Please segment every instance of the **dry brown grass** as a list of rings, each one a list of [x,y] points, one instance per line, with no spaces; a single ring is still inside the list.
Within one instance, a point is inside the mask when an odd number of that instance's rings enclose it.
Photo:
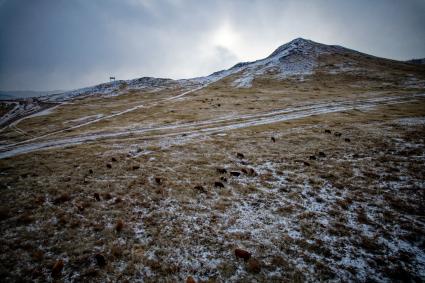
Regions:
[[[175,136],[154,136],[165,131],[99,141],[65,148],[40,151],[0,160],[1,181],[0,238],[0,275],[7,281],[31,280],[48,281],[54,275],[65,281],[122,281],[143,278],[147,281],[184,281],[191,275],[195,280],[281,282],[285,280],[297,282],[342,278],[348,281],[387,278],[421,278],[413,255],[400,250],[383,257],[383,253],[389,253],[388,246],[401,239],[417,250],[423,249],[423,221],[424,125],[403,126],[393,121],[405,117],[424,117],[424,99],[416,102],[330,114],[223,132],[227,135],[182,136],[178,129]],[[385,95],[385,91],[377,91],[375,81],[360,91],[355,87],[344,88],[344,84],[355,83],[354,77],[338,80],[321,74],[315,82],[295,84],[289,81],[278,84],[265,79],[254,82],[260,88],[229,90],[225,81],[194,93],[186,100],[156,106],[61,135],[70,136],[95,131],[105,131],[123,125],[155,123],[159,125],[210,119],[231,113],[254,113],[308,102],[313,103],[367,96]],[[60,119],[53,123],[54,115],[24,122],[22,128],[36,130],[45,121],[58,130],[64,121],[75,118],[73,112],[81,108],[80,116],[90,115],[111,102],[116,105],[104,111],[116,111],[145,99],[152,101],[158,99],[152,94],[143,98],[130,95],[103,100],[99,98],[84,99],[61,109]],[[250,251],[260,264],[239,262],[232,253],[237,246]],[[360,277],[365,270],[358,266],[345,265],[343,260],[347,250],[364,264],[371,277]],[[59,275],[51,270],[54,264],[62,260],[64,264]],[[326,134],[325,129],[342,133],[342,137]],[[394,258],[404,261],[404,268],[394,264]],[[214,186],[215,182],[223,182],[224,188]],[[226,173],[217,172],[216,168],[226,168]],[[240,172],[240,176],[231,176],[230,171]],[[327,156],[319,157],[318,152],[324,152]],[[100,254],[105,262],[99,265]],[[300,262],[309,268],[300,269]]]

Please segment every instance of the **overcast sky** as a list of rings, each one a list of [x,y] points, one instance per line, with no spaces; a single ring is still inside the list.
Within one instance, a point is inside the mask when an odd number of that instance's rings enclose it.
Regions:
[[[425,57],[425,0],[309,0],[275,0],[241,1],[175,0],[0,0],[0,90],[35,90],[72,89],[108,81],[110,75],[115,75],[119,79],[129,79],[144,76],[166,77],[176,79],[207,75],[215,71],[230,67],[240,61],[249,61],[266,57],[279,46],[297,37],[301,37],[324,43],[341,45],[378,56],[402,60]]]

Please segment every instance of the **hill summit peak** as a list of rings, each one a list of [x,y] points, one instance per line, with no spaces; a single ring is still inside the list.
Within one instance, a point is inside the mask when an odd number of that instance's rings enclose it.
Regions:
[[[311,48],[317,46],[315,47],[322,45],[313,41],[299,37],[289,42],[282,45],[275,50],[268,58],[273,57],[282,53],[286,53],[293,50],[302,50]]]

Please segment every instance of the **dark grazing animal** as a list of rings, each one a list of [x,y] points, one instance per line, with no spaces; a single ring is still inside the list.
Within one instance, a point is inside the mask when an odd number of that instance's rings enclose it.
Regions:
[[[104,256],[101,254],[99,253],[95,255],[95,257],[97,264],[101,267],[105,266],[106,264],[106,260]]]
[[[240,176],[241,173],[237,171],[231,171],[230,173],[231,175],[236,177]]]
[[[247,251],[240,249],[236,248],[238,249],[235,249],[235,255],[236,257],[244,259],[246,261],[248,261],[250,259],[251,255],[251,253]]]
[[[224,188],[224,184],[221,182],[217,181],[214,183],[214,187],[219,188]]]
[[[206,191],[203,186],[199,185],[197,185],[193,188],[196,190],[200,192],[201,193],[206,193]]]

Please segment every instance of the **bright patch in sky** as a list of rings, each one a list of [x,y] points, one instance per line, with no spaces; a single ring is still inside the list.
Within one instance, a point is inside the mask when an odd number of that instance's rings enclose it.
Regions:
[[[223,24],[225,25],[221,25],[213,34],[212,37],[212,41],[214,45],[223,47],[233,51],[238,49],[238,45],[240,41],[240,39],[238,33],[228,24]]]

